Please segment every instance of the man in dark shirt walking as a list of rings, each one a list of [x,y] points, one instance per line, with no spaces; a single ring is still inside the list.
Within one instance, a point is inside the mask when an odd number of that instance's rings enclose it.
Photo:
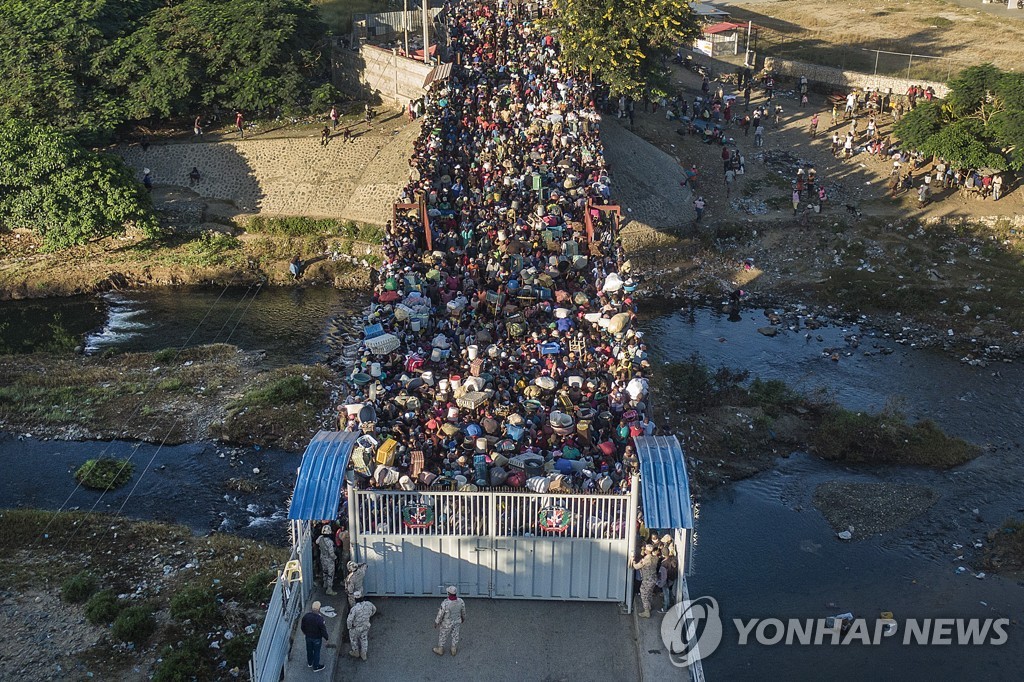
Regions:
[[[321,603],[315,600],[311,606],[311,611],[303,616],[300,627],[306,639],[307,665],[317,673],[326,667],[320,663],[320,656],[322,641],[329,639],[325,618],[320,614]]]

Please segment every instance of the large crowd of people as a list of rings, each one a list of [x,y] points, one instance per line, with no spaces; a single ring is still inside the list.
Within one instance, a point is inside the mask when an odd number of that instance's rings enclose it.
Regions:
[[[642,333],[635,329],[634,283],[610,209],[610,182],[598,133],[601,121],[589,78],[563,67],[559,44],[517,5],[501,2],[463,2],[446,8],[454,65],[450,79],[432,84],[424,108],[422,129],[410,161],[412,178],[400,197],[395,220],[386,227],[385,261],[378,273],[358,359],[341,416],[343,429],[362,432],[352,458],[356,485],[371,488],[472,490],[498,486],[536,492],[626,492],[638,467],[632,438],[655,431],[649,417],[648,356]]]

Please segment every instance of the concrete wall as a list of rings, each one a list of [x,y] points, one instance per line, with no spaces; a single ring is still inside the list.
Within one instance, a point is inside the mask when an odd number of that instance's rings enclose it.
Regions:
[[[773,71],[777,74],[794,78],[806,75],[810,82],[834,86],[838,88],[849,89],[856,88],[865,89],[869,88],[884,91],[891,89],[894,94],[904,94],[911,85],[926,87],[931,86],[938,97],[945,97],[949,91],[948,86],[943,83],[867,74],[773,57],[765,57],[764,68]]]
[[[393,51],[364,43],[357,52],[337,47],[334,54],[334,80],[337,87],[345,92],[360,96],[376,94],[389,106],[403,108],[412,100],[422,97],[425,91],[422,85],[433,67],[422,62],[397,55]]]

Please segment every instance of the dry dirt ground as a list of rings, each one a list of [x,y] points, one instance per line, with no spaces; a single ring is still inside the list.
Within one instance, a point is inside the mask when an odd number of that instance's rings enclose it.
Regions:
[[[1004,347],[1019,346],[1024,327],[1024,311],[1018,303],[1024,284],[1024,189],[1012,188],[999,202],[963,197],[946,190],[923,209],[917,205],[916,193],[889,198],[887,184],[891,161],[860,152],[848,161],[831,156],[831,131],[846,132],[848,121],[831,126],[831,106],[824,95],[812,93],[808,108],[801,109],[790,83],[781,83],[776,100],[784,108],[778,124],[769,122],[761,149],[735,125],[727,132],[746,159],[746,170],[727,197],[719,145],[705,145],[699,136],[679,135],[680,125],[638,103],[632,135],[627,131],[604,132],[605,141],[623,140],[633,152],[628,154],[609,147],[613,177],[649,177],[664,186],[677,185],[683,168],[696,164],[700,173],[697,193],[708,201],[701,225],[692,224],[691,197],[673,203],[675,213],[686,211],[689,221],[665,221],[666,207],[640,202],[632,212],[627,192],[623,241],[659,293],[717,299],[739,287],[757,300],[796,301],[874,317],[879,324],[929,327],[923,334],[938,342],[938,330]],[[830,197],[820,215],[803,206],[795,217],[790,200],[792,184],[798,167],[814,166]],[[689,102],[700,93],[698,76],[681,67],[674,67],[673,81]],[[818,135],[813,140],[807,131],[812,114],[819,113]],[[605,128],[628,128],[628,122],[608,116]],[[891,132],[892,119],[884,115],[879,122],[882,135]],[[763,93],[755,90],[750,109],[763,102]],[[665,154],[678,165],[665,169]],[[645,151],[644,139],[660,151]]]
[[[760,51],[769,46],[782,56],[818,64],[851,68],[873,68],[874,55],[857,55],[863,48],[947,58],[949,62],[941,63],[921,58],[911,63],[906,56],[880,56],[881,67],[896,70],[931,62],[930,71],[944,79],[949,70],[989,61],[1005,69],[1019,69],[1021,64],[1020,47],[1024,42],[1024,10],[1006,10],[1006,2],[985,4],[978,0],[849,0],[839,3],[807,3],[794,0],[740,0],[720,3],[736,21],[751,21],[765,29],[760,37]]]

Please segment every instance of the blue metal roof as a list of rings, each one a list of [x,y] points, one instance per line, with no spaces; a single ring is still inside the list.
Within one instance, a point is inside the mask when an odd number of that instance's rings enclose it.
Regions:
[[[648,528],[655,529],[693,528],[693,520],[688,477],[683,450],[677,437],[673,436],[649,436],[636,437],[634,441],[640,463],[642,504],[645,524]]]
[[[309,520],[334,519],[338,511],[340,490],[344,484],[344,474],[359,433],[320,430],[313,438],[304,452],[290,506],[288,518],[292,520]]]

